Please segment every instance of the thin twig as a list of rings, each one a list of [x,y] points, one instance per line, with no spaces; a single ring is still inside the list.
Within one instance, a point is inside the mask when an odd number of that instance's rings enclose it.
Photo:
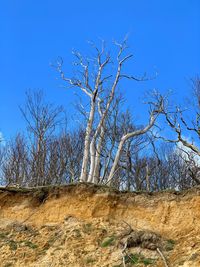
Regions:
[[[126,267],[125,259],[126,253],[124,256],[124,253],[127,247],[127,241],[124,245],[124,246],[122,250],[122,254],[123,266]]]
[[[159,248],[156,249],[162,260],[163,260],[164,264],[165,267],[169,267],[169,265],[168,265],[164,255],[163,254]]]

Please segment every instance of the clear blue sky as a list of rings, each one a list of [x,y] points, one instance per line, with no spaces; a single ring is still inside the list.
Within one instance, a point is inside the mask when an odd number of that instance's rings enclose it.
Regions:
[[[143,111],[143,108],[139,109],[138,102],[144,90],[156,88],[162,91],[173,89],[177,98],[188,93],[189,89],[188,79],[200,72],[200,0],[91,0],[17,0],[0,1],[0,125],[0,130],[7,139],[25,127],[17,106],[24,103],[24,96],[26,89],[44,89],[48,100],[65,106],[69,112],[72,108],[72,104],[75,99],[72,91],[67,91],[60,87],[61,82],[57,79],[57,73],[48,65],[59,56],[64,56],[66,71],[71,69],[70,63],[72,59],[71,52],[72,48],[88,53],[90,48],[85,41],[90,40],[98,41],[98,37],[105,39],[110,47],[113,39],[120,40],[129,32],[129,44],[134,55],[134,63],[127,68],[129,72],[137,75],[146,71],[151,74],[156,69],[160,73],[156,80],[143,84],[130,83],[125,85],[126,96],[128,100],[128,105],[139,113]]]

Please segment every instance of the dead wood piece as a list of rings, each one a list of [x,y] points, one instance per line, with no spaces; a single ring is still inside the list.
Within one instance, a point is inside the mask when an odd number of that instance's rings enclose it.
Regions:
[[[137,246],[148,249],[152,250],[156,250],[156,248],[160,246],[161,239],[159,238],[161,237],[156,234],[151,232],[143,231],[134,231],[128,236],[127,241],[127,246],[128,248],[133,247],[137,247]]]
[[[158,248],[156,249],[159,255],[163,261],[165,267],[169,267],[169,265],[168,265],[164,255],[160,249]]]

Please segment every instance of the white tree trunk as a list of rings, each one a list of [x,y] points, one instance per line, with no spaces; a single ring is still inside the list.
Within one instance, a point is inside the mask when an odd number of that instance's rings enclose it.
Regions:
[[[87,125],[85,138],[84,147],[83,159],[81,171],[80,182],[86,182],[87,180],[87,171],[89,156],[90,140],[92,128],[93,123],[94,119],[95,109],[95,103],[92,98],[91,101],[91,107],[90,111],[89,118]]]
[[[94,183],[98,183],[100,180],[100,159],[102,148],[103,143],[104,139],[105,131],[104,127],[102,127],[101,130],[99,141],[97,147],[95,159],[95,164],[93,176],[93,181]]]
[[[146,177],[145,175],[146,183],[146,189],[149,193],[150,191],[150,183],[149,179],[150,175],[149,166],[147,162],[146,169]]]
[[[97,153],[100,154],[101,152],[102,146],[99,146],[99,150],[97,151],[96,150],[95,145],[97,137],[101,131],[104,126],[105,121],[107,117],[111,104],[114,98],[115,92],[115,90],[119,81],[122,63],[122,61],[121,61],[118,66],[118,67],[114,82],[113,83],[108,101],[106,105],[105,111],[103,113],[101,112],[100,103],[99,104],[99,108],[100,120],[97,127],[91,142],[90,145],[90,168],[88,181],[90,182],[94,182],[95,178],[94,177],[95,164],[98,165],[98,163],[95,163],[98,159],[100,164],[100,160],[98,155],[96,159],[96,155]]]
[[[93,181],[94,179],[93,173],[94,175],[95,161],[96,151],[95,144],[95,140],[94,138],[90,144],[90,169],[88,178],[88,182],[95,182]]]
[[[101,132],[99,138],[97,146],[97,149],[95,146],[95,139],[93,138],[91,143],[90,146],[90,161],[91,159],[90,166],[90,170],[88,180],[88,182],[97,183],[98,183],[99,179],[100,160],[100,157],[102,148],[103,140],[105,132],[103,125],[101,128]]]
[[[118,149],[115,157],[114,162],[111,169],[110,174],[109,174],[107,183],[110,187],[113,178],[116,171],[117,167],[121,154],[122,149],[124,144],[126,140],[125,136],[123,136],[120,141],[119,146],[118,144]]]
[[[124,144],[128,139],[136,136],[141,135],[147,132],[154,124],[156,119],[154,115],[154,112],[152,112],[152,114],[150,116],[150,121],[148,125],[142,129],[141,130],[137,130],[133,132],[127,134],[122,137],[118,146],[117,152],[114,160],[113,165],[111,169],[110,173],[108,177],[108,181],[107,184],[110,185],[111,185],[112,180],[117,169],[117,167],[121,154],[122,149]]]
[[[96,158],[95,162],[94,171],[93,177],[94,175],[94,182],[95,184],[99,183],[100,179],[100,159],[101,155],[100,153],[102,149],[103,140],[102,137],[99,141],[97,148],[96,155],[95,159]]]

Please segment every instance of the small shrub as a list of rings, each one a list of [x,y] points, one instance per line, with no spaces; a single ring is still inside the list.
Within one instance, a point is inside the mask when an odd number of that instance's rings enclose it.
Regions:
[[[7,231],[6,233],[2,232],[1,234],[0,232],[0,239],[2,239],[6,238],[9,233]]]
[[[102,242],[101,247],[106,247],[110,246],[114,244],[115,238],[116,237],[112,236],[107,238]]]
[[[139,263],[140,257],[140,255],[138,254],[132,254],[125,256],[125,263],[130,263],[134,265],[135,264]]]
[[[166,247],[165,247],[167,251],[169,251],[173,250],[175,245],[175,241],[171,239],[167,240],[167,242]]]
[[[86,264],[90,264],[95,262],[95,259],[91,258],[87,258],[85,262]]]
[[[153,264],[155,261],[154,259],[149,258],[145,258],[141,261],[145,266]]]
[[[17,248],[17,242],[14,241],[14,240],[10,240],[9,239],[8,244],[11,250],[16,250]]]
[[[24,245],[33,249],[36,249],[38,246],[30,241],[24,241]]]
[[[141,263],[145,265],[146,266],[153,264],[155,261],[155,260],[150,258],[146,258],[141,254],[137,254],[137,253],[135,254],[131,254],[126,256],[125,259],[125,263],[132,265],[136,265]]]

